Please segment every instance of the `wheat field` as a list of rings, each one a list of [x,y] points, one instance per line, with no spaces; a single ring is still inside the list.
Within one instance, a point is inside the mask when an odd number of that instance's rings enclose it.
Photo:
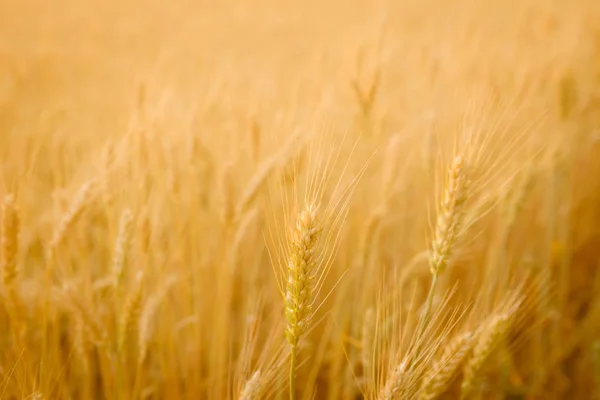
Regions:
[[[0,272],[0,399],[344,399],[600,399],[600,3],[593,0],[356,0],[156,1],[3,0],[0,5]]]

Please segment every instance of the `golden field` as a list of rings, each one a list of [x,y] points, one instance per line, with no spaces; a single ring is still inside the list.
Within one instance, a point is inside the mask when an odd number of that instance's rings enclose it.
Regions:
[[[530,399],[600,399],[600,3],[590,0],[457,0],[241,1],[149,1],[4,0],[0,5],[0,198],[2,202],[0,264],[0,399],[8,399]]]

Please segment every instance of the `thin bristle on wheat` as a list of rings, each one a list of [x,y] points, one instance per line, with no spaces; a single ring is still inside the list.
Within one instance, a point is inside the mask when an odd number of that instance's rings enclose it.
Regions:
[[[287,321],[286,338],[292,347],[296,347],[301,335],[306,329],[307,320],[310,316],[313,287],[312,277],[315,271],[316,263],[314,254],[316,245],[320,232],[317,222],[317,206],[309,205],[300,214],[297,222],[288,263],[288,275],[285,299],[285,313]]]
[[[124,210],[121,216],[118,234],[115,245],[115,250],[112,262],[112,268],[114,279],[114,283],[115,287],[120,287],[127,264],[131,240],[131,230],[133,219],[133,215],[130,210]]]
[[[473,348],[472,354],[465,367],[463,373],[463,380],[461,384],[461,399],[467,398],[471,393],[474,388],[478,374],[492,353],[504,338],[510,325],[511,317],[511,313],[504,313],[494,316],[486,325],[479,336]]]
[[[260,398],[261,371],[257,370],[246,383],[243,388],[239,396],[239,400],[256,400]]]
[[[445,348],[440,358],[436,360],[426,374],[423,380],[423,384],[419,396],[419,400],[432,400],[437,398],[443,394],[449,387],[452,381],[470,353],[473,342],[473,334],[469,332],[455,337]]]
[[[397,367],[393,369],[386,382],[377,399],[380,400],[391,400],[398,399],[402,398],[402,395],[404,387],[407,383],[406,375],[408,371],[408,364],[406,360],[401,362]]]
[[[19,215],[13,197],[9,195],[5,198],[2,209],[2,230],[1,234],[2,252],[2,256],[1,260],[2,268],[3,284],[7,289],[11,287],[17,275],[17,265],[18,239],[20,224]]]
[[[464,207],[467,197],[469,185],[465,162],[463,156],[456,156],[448,172],[447,182],[436,224],[430,259],[430,268],[433,275],[436,276],[443,273],[447,266],[448,261],[452,254],[453,247],[457,240],[461,230],[464,213]]]

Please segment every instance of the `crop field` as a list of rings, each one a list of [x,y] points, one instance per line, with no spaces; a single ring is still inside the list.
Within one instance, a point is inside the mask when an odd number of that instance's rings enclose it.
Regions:
[[[380,400],[487,399],[600,399],[600,2],[593,0],[252,0],[119,0],[1,0],[0,17],[0,400],[99,399]]]

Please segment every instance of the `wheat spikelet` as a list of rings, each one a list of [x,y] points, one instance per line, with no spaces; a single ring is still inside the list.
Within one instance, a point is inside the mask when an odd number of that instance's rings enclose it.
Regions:
[[[124,348],[124,344],[128,341],[131,332],[135,330],[138,324],[141,310],[143,295],[143,275],[141,272],[136,279],[136,283],[133,289],[130,293],[126,301],[121,320],[119,330],[118,343],[118,347],[121,352]]]
[[[2,270],[3,283],[6,289],[10,290],[18,274],[17,267],[18,240],[20,225],[19,215],[13,197],[9,195],[5,199],[2,208],[2,230],[1,234],[2,254],[1,262]]]
[[[463,380],[461,384],[461,399],[467,398],[471,393],[474,388],[478,374],[489,357],[505,337],[510,324],[511,313],[505,313],[494,316],[484,328],[477,339],[477,342],[474,344],[472,354],[463,371]]]
[[[131,230],[133,219],[133,215],[130,210],[124,210],[121,216],[118,234],[115,245],[115,250],[112,262],[112,269],[114,280],[114,285],[117,289],[122,281],[125,269],[126,269],[131,240]]]
[[[451,256],[453,247],[457,240],[461,230],[464,213],[464,205],[467,198],[469,183],[464,158],[461,156],[456,156],[448,172],[446,186],[436,224],[430,259],[430,268],[433,275],[436,276],[443,273],[447,266],[448,261]]]
[[[257,370],[246,383],[243,388],[239,396],[239,400],[256,400],[260,398],[261,371]]]
[[[419,396],[420,400],[432,400],[437,398],[445,392],[449,387],[460,368],[469,354],[473,343],[473,334],[469,331],[468,333],[457,336],[446,346],[441,356],[430,368],[423,379],[423,384]]]
[[[408,365],[407,361],[403,361],[392,371],[387,380],[383,388],[380,392],[377,398],[379,400],[391,400],[398,399],[402,398],[403,390],[408,380],[406,375],[408,369]]]

